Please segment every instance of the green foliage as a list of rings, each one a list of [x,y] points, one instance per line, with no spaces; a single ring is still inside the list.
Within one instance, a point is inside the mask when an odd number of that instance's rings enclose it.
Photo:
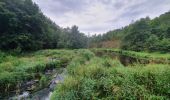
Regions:
[[[91,49],[91,51],[92,51],[96,54],[99,52],[107,55],[105,56],[108,57],[106,56],[113,57],[117,59],[117,57],[119,58],[121,56],[129,57],[134,58],[140,60],[140,59],[143,60],[149,61],[151,63],[157,63],[161,64],[159,63],[165,64],[169,64],[170,60],[170,55],[169,53],[155,52],[154,53],[142,52],[131,51],[118,49],[107,49],[101,48],[103,49]],[[100,55],[98,56],[102,56],[104,55]]]
[[[6,56],[6,54],[0,51],[0,62],[1,64],[4,60]]]
[[[47,77],[43,75],[42,77],[41,75],[40,84],[41,89],[42,88],[46,86],[48,81],[47,82]]]
[[[86,36],[82,33],[80,33],[77,26],[72,26],[72,28],[69,28],[63,29],[62,34],[60,34],[60,37],[58,43],[58,47],[61,48],[65,48],[76,49],[83,48],[87,47],[87,38],[88,40],[87,36]]]
[[[67,65],[67,75],[63,83],[57,85],[56,89],[53,94],[51,98],[52,100],[85,99],[95,99],[93,100],[102,99],[161,99],[165,99],[170,98],[169,96],[170,72],[169,65],[165,64],[154,64],[142,65],[138,64],[131,66],[124,67],[118,60],[114,60],[107,56],[104,56],[100,58],[95,56],[93,52],[85,49],[79,50],[42,50],[35,52],[29,53],[25,53],[21,55],[12,55],[9,53],[0,52],[0,55],[2,55],[0,66],[0,98],[14,90],[19,88],[16,87],[30,80],[39,80],[39,85],[41,88],[47,85],[49,81],[49,77],[45,76],[44,74],[46,70],[54,69],[55,68],[62,67]],[[143,53],[131,51],[115,50],[110,49],[106,50],[105,49],[105,53],[112,52],[110,53],[117,52],[121,54],[134,57],[150,59],[166,59],[170,56],[167,54],[161,54],[153,53],[151,54],[147,53]]]
[[[111,40],[118,39],[122,41],[120,45],[121,45],[121,48],[127,50],[140,51],[159,52],[170,52],[170,45],[169,47],[170,41],[170,34],[170,27],[169,29],[170,23],[170,12],[166,12],[168,13],[163,14],[156,18],[152,20],[151,21],[149,17],[143,18],[121,29],[119,29],[107,32],[106,34],[95,36],[97,35],[95,35],[90,38],[92,44],[95,43],[99,44],[100,42],[107,41]]]
[[[26,53],[18,55],[12,55],[9,53],[0,52],[0,99],[4,98],[6,96],[13,91],[19,89],[20,84],[26,83],[27,81],[34,80],[39,80],[39,85],[41,88],[47,85],[49,81],[48,82],[49,78],[48,77],[44,75],[47,70],[52,70],[58,68],[65,67],[74,55],[74,51],[64,50],[43,50],[39,51],[30,53]],[[38,89],[38,86],[37,87]]]
[[[43,14],[39,8],[37,4],[33,3],[32,0],[1,0],[0,3],[0,22],[1,20],[0,27],[0,39],[1,43],[0,44],[0,49],[5,50],[15,50],[16,52],[27,51],[43,49],[64,48],[82,48],[86,47],[87,43],[87,38],[84,34],[79,32],[77,26],[73,26],[72,28],[64,29],[61,28],[44,15]]]
[[[150,64],[145,66],[139,67],[139,65],[125,67],[122,66],[119,61],[114,61],[109,58],[105,57],[103,58],[93,57],[89,60],[83,58],[85,57],[78,57],[79,59],[83,59],[86,62],[81,64],[81,60],[77,60],[75,57],[76,60],[72,60],[70,64],[67,69],[68,73],[67,77],[64,82],[58,85],[51,98],[51,100],[73,100],[77,99],[84,100],[89,100],[94,99],[92,100],[105,99],[103,100],[122,99],[134,100],[139,99],[168,99],[169,97],[170,86],[169,88],[170,80],[170,72],[169,65],[154,65]]]

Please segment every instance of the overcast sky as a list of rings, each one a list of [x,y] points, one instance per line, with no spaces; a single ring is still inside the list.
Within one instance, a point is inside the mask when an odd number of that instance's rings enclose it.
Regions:
[[[170,10],[170,0],[32,0],[37,3],[44,14],[50,18],[58,25],[62,27],[73,26],[71,25],[76,25],[78,26],[80,31],[85,33],[88,34],[88,33],[93,34],[97,33],[97,34],[106,32],[113,29],[120,28],[132,22],[132,20],[136,20],[140,18],[148,16],[152,18],[156,17]]]

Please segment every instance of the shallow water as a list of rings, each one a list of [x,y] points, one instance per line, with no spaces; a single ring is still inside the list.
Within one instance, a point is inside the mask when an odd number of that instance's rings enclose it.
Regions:
[[[48,88],[46,88],[37,92],[33,94],[32,93],[32,97],[29,99],[34,100],[50,100],[50,97],[55,87],[57,87],[57,84],[62,83],[64,79],[64,72],[60,74],[57,74],[55,77],[51,82],[51,83]]]
[[[56,73],[53,75],[53,79],[51,81],[49,86],[48,87],[36,92],[32,94],[31,94],[27,91],[25,91],[19,95],[16,95],[8,99],[11,100],[50,100],[50,96],[52,95],[52,91],[53,92],[55,87],[57,87],[57,84],[61,83],[65,80],[64,79],[66,73],[66,69],[65,68],[61,70],[64,70],[60,73]]]

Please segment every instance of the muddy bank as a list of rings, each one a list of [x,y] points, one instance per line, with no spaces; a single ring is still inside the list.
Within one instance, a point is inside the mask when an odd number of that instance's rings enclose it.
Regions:
[[[144,58],[142,57],[136,57],[128,55],[126,55],[120,52],[117,52],[109,50],[92,50],[92,52],[94,52],[96,56],[102,57],[107,56],[111,57],[113,59],[119,59],[120,62],[125,66],[136,64],[151,64],[149,63],[156,64],[170,64],[170,61],[169,60],[161,59]]]

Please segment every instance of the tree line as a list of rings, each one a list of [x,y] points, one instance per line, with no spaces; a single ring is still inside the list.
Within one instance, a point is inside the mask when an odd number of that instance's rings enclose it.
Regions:
[[[0,0],[0,41],[1,41],[0,45],[0,49],[3,50],[9,50],[26,51],[43,49],[64,48],[73,48],[77,49],[78,48],[82,48],[86,47],[87,36],[86,36],[82,33],[80,33],[77,26],[74,26],[70,28],[62,28],[57,25],[42,13],[37,4],[36,4],[31,0]]]
[[[167,13],[160,15],[160,16],[153,19],[148,18],[150,17],[143,18],[127,26],[120,29],[115,29],[117,30],[110,31],[105,34],[101,35],[95,35],[91,37],[91,43],[95,43],[98,44],[102,42],[107,41],[114,39],[118,39],[121,41],[120,46],[121,49],[137,51],[141,51],[156,52],[170,52],[170,12],[167,12]],[[100,45],[99,46],[100,48]]]
[[[143,18],[125,27],[118,29],[110,31],[102,35],[95,35],[88,37],[83,33],[79,32],[77,25],[70,28],[63,28],[57,25],[42,13],[40,9],[37,4],[36,4],[31,0],[0,0],[0,49],[3,50],[29,51],[43,49],[55,49],[62,48],[77,49],[82,48],[93,47],[92,44],[99,45],[98,47],[102,47],[99,44],[105,41],[118,40],[122,42],[115,43],[116,45],[120,43],[120,49],[139,51],[144,51],[155,52],[159,51],[164,52],[170,52],[170,11],[156,18],[152,19],[148,18],[150,17]],[[109,45],[115,45],[111,41]],[[106,43],[103,45],[107,45],[107,41]]]

